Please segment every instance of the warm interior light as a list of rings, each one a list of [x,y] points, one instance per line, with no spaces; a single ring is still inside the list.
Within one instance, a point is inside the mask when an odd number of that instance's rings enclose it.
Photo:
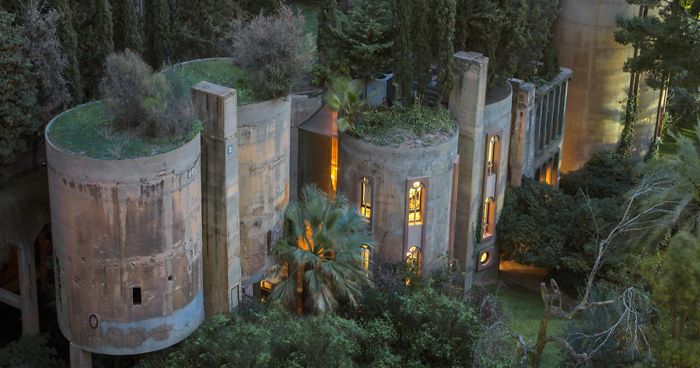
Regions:
[[[260,283],[260,288],[265,291],[271,291],[273,286],[270,282],[266,280],[262,280]]]
[[[485,265],[489,262],[490,258],[490,254],[487,252],[482,252],[479,258],[479,261],[481,265]]]
[[[362,261],[363,269],[364,267],[367,271],[369,268],[369,259],[370,255],[369,246],[365,244],[363,244],[362,247]]]
[[[337,190],[338,166],[338,138],[333,136],[332,141],[331,154],[330,173],[331,185],[334,192]]]
[[[415,181],[409,190],[409,213],[408,220],[409,226],[418,225],[423,225],[423,220],[422,215],[423,187],[422,183]]]

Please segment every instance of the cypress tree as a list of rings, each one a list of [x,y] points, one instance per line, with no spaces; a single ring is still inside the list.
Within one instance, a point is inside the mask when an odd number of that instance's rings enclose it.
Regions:
[[[80,104],[84,99],[84,93],[80,71],[78,37],[74,25],[74,12],[68,0],[54,0],[53,7],[60,15],[57,26],[58,37],[68,61],[68,65],[64,72],[64,74],[72,100],[72,104]]]
[[[114,50],[121,51],[128,49],[135,51],[139,53],[142,51],[142,40],[135,0],[112,0],[112,9],[114,33]]]
[[[413,78],[415,69],[414,68],[412,46],[413,29],[412,24],[412,8],[410,2],[405,0],[393,0],[392,4],[394,16],[394,29],[395,39],[394,43],[395,74],[395,78],[399,88],[399,95],[404,105],[412,103],[413,100],[412,93]]]
[[[157,70],[165,63],[171,60],[171,38],[170,33],[171,29],[170,10],[168,0],[146,0],[145,19],[146,51],[146,60]]]
[[[79,37],[80,55],[80,69],[86,98],[91,99],[96,97],[97,89],[103,74],[104,63],[106,58],[113,50],[113,34],[111,8],[108,0],[79,0],[75,5],[76,15],[78,20],[76,29],[81,29]]]
[[[432,21],[431,16],[433,7],[432,0],[415,0],[413,3],[411,22],[413,26],[411,32],[413,59],[414,64],[417,93],[418,99],[423,98],[431,76],[430,71],[433,60],[433,40],[431,27]]]
[[[0,9],[0,70],[4,71],[0,75],[0,126],[0,165],[14,161],[16,154],[25,151],[28,145],[28,137],[35,133],[40,126],[38,118],[36,82],[32,73],[32,65],[25,55],[28,42],[15,22],[15,16]]]
[[[317,37],[317,51],[320,65],[328,65],[333,57],[333,30],[336,25],[337,0],[323,0],[320,10]]]
[[[436,64],[438,71],[438,89],[440,101],[447,98],[451,92],[454,78],[453,71],[454,43],[456,16],[456,0],[435,0],[434,8],[435,12],[434,18],[437,28],[435,34],[435,39],[433,43],[436,47],[435,54],[437,57]]]

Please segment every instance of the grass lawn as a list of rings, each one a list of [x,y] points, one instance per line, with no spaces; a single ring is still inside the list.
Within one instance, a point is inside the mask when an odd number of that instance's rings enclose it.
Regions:
[[[502,306],[504,313],[510,324],[512,331],[517,334],[521,334],[530,348],[534,348],[535,341],[543,311],[543,304],[539,294],[518,285],[508,284],[507,286],[491,290],[497,297]],[[559,367],[564,357],[562,353],[551,343],[545,347],[541,368],[554,368]],[[563,322],[558,320],[550,321],[548,327],[548,333],[552,335],[561,333],[563,329]]]
[[[194,124],[192,131],[183,136],[158,137],[154,138],[141,137],[126,133],[113,131],[111,127],[113,119],[105,104],[99,101],[94,103],[77,107],[61,115],[53,124],[48,133],[49,138],[54,145],[70,153],[97,159],[129,159],[152,156],[170,151],[177,148],[190,139],[198,132],[201,124]],[[251,90],[247,88],[247,80],[245,72],[235,67],[228,59],[200,61],[171,67],[162,72],[179,94],[188,94],[191,86],[201,81],[205,81],[237,89],[238,104],[255,103]]]

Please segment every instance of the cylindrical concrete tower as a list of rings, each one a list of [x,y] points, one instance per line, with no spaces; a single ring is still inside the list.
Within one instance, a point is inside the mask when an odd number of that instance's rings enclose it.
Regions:
[[[423,272],[430,272],[440,257],[447,255],[450,250],[454,195],[453,191],[454,175],[456,164],[458,135],[456,128],[454,134],[427,146],[419,142],[409,147],[380,146],[348,135],[341,135],[339,145],[339,191],[345,194],[351,202],[357,203],[361,214],[369,219],[376,246],[372,256],[375,262],[397,263],[417,260]]]
[[[607,149],[614,150],[619,140],[622,126],[620,120],[629,89],[631,75],[623,71],[624,62],[634,53],[632,47],[619,44],[614,40],[614,33],[617,29],[616,20],[617,16],[630,17],[638,15],[638,6],[629,5],[625,0],[561,0],[562,11],[556,24],[555,41],[559,51],[560,65],[573,70],[573,76],[570,84],[567,105],[567,119],[562,160],[562,171],[566,172],[579,169],[594,153]],[[639,113],[635,131],[636,140],[634,150],[637,156],[645,155],[652,141],[656,114],[656,100],[659,94],[641,83],[639,99]]]
[[[89,352],[114,355],[139,354],[166,348],[185,338],[200,325],[204,317],[202,285],[202,248],[200,161],[200,135],[175,150],[155,156],[124,160],[93,159],[81,154],[70,153],[50,139],[52,127],[65,123],[59,116],[47,126],[46,139],[53,239],[54,243],[58,321],[61,331],[72,343]]]
[[[290,140],[291,98],[287,98],[246,105],[238,106],[238,138],[240,202],[241,264],[243,281],[247,294],[253,291],[248,285],[261,279],[265,268],[272,261],[271,250],[281,233],[286,208],[289,201],[290,173]]]

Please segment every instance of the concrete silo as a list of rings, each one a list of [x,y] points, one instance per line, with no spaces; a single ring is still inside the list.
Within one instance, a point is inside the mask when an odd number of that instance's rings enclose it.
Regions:
[[[607,149],[613,150],[617,147],[622,127],[620,120],[630,85],[631,75],[623,71],[624,62],[633,54],[633,48],[616,43],[614,33],[617,29],[616,20],[618,16],[631,17],[639,14],[638,6],[630,5],[624,0],[561,0],[561,13],[555,27],[555,43],[559,51],[559,59],[562,66],[573,70],[573,75],[569,87],[567,106],[567,122],[562,159],[562,171],[566,172],[579,169],[594,153]],[[646,154],[653,136],[658,94],[641,82],[638,119],[635,128],[635,138],[634,153],[640,157]]]

